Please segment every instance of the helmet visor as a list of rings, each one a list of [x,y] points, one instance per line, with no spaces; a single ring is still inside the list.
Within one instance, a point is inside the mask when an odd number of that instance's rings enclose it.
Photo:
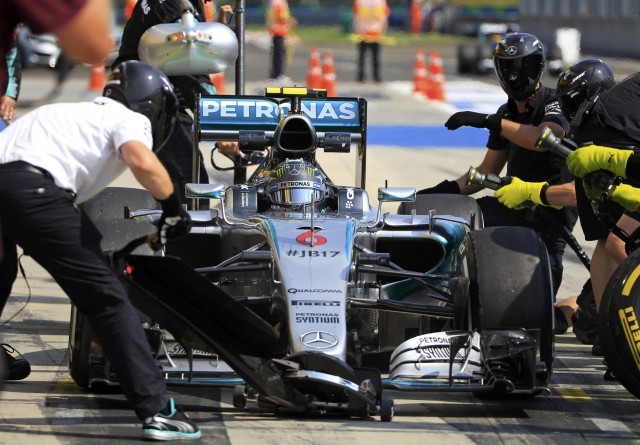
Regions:
[[[496,57],[496,69],[497,75],[503,88],[508,95],[516,99],[523,99],[531,95],[535,91],[535,87],[540,79],[544,65],[544,56],[541,54],[531,54],[525,57],[509,58]]]
[[[570,120],[574,118],[577,111],[582,104],[586,98],[586,93],[585,89],[574,89],[563,94],[558,96],[558,101],[562,111],[566,118]]]
[[[310,204],[314,202],[319,202],[323,199],[321,188],[322,184],[304,180],[306,181],[285,181],[270,185],[269,193],[274,203],[284,205],[295,205]]]

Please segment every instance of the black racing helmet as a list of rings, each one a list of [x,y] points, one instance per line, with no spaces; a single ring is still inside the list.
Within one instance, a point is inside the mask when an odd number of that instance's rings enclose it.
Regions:
[[[535,36],[525,33],[514,33],[506,35],[497,45],[493,57],[494,65],[500,84],[509,97],[519,101],[534,95],[545,67],[545,53],[543,45]]]
[[[587,59],[579,62],[566,69],[559,77],[557,88],[557,98],[560,106],[565,117],[571,121],[575,116],[577,111],[584,102],[589,100],[594,96],[611,88],[616,83],[613,72],[608,64],[599,59]]]
[[[134,60],[129,60],[115,66],[109,76],[103,91],[103,96],[108,97],[123,104],[133,111],[145,115],[151,121],[153,141],[153,151],[156,152],[160,150],[174,127],[179,105],[171,83],[163,72],[147,63]]]

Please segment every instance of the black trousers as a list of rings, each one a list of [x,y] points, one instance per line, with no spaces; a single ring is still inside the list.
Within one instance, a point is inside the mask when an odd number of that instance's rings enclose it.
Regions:
[[[145,419],[162,410],[166,405],[165,395],[166,389],[165,383],[154,359],[142,328],[139,316],[131,304],[123,287],[107,264],[100,247],[101,235],[93,223],[74,203],[73,196],[56,186],[50,177],[29,172],[13,172],[0,171],[0,220],[3,236],[3,260],[0,264],[0,313],[4,307],[17,274],[17,259],[16,244],[48,271],[77,308],[86,316],[102,344],[106,356],[117,375],[124,393],[140,419]]]
[[[501,204],[495,197],[489,196],[476,199],[482,211],[485,227],[502,226],[515,226],[528,227],[538,232],[547,249],[550,258],[554,289],[554,296],[557,292],[562,282],[563,271],[563,267],[562,263],[564,251],[567,243],[563,237],[560,229],[543,223],[539,219],[527,220],[527,210],[512,210]]]
[[[277,78],[285,74],[286,58],[286,46],[285,37],[273,36],[272,41],[271,68],[269,77],[273,79]]]
[[[380,48],[379,42],[360,42],[358,45],[358,68],[357,81],[364,81],[365,73],[365,59],[367,51],[371,53],[372,62],[373,80],[377,82],[381,82],[380,62],[379,58]]]

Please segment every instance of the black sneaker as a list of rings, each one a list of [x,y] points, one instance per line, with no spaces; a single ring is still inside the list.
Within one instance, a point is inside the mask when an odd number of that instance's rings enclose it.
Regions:
[[[21,354],[8,344],[0,344],[2,347],[2,352],[7,366],[7,373],[6,380],[22,380],[30,375],[31,369],[29,362],[23,358]],[[10,354],[16,353],[21,357],[17,358]]]
[[[174,401],[171,397],[167,406],[164,410],[145,420],[143,424],[143,434],[142,436],[144,440],[166,441],[173,440],[183,440],[196,439],[201,437],[201,433],[199,429],[181,409],[175,405]]]

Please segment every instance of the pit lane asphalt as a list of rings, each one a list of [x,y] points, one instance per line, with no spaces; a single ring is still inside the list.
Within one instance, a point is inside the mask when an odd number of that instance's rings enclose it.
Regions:
[[[605,444],[638,443],[640,436],[638,401],[619,385],[602,379],[605,369],[600,358],[591,357],[590,347],[580,344],[571,333],[558,336],[556,346],[557,358],[549,396],[506,401],[480,400],[469,394],[386,392],[396,403],[394,422],[384,423],[377,420],[355,420],[337,416],[325,417],[278,416],[255,408],[233,409],[230,389],[171,387],[172,392],[203,430],[203,438],[195,443],[238,444],[380,444],[384,443],[421,444],[429,443],[484,444],[506,443],[545,444],[592,443]],[[0,396],[0,444],[72,444],[139,443],[140,425],[120,394],[92,394],[82,391],[70,380],[66,365],[70,305],[68,300],[46,272],[26,256],[23,262],[28,282],[19,278],[1,321],[6,320],[22,309],[31,294],[29,302],[15,318],[0,328],[1,340],[15,346],[32,364],[33,372],[25,381],[6,383]],[[483,150],[476,148],[442,148],[425,143],[425,148],[411,148],[389,145],[368,145],[367,188],[371,197],[376,197],[376,189],[388,179],[389,185],[423,187],[459,175],[482,158]],[[409,86],[401,81],[380,84],[340,82],[338,88],[341,95],[366,97],[369,101],[369,121],[370,125],[441,125],[452,112],[453,105],[429,102],[411,95]],[[354,163],[350,154],[320,155],[320,162],[336,184],[353,184]],[[569,250],[565,256],[565,277],[558,299],[577,294],[587,276],[586,270]],[[97,95],[87,91],[88,79],[86,71],[78,69],[55,101],[80,101]],[[41,97],[50,84],[50,78],[25,72],[22,103]],[[248,78],[246,93],[258,94],[265,83]],[[137,186],[131,176],[125,174],[114,185]],[[230,182],[231,176],[210,171],[217,182]],[[584,243],[579,227],[575,233],[589,254],[593,247]],[[448,90],[453,89],[457,79],[448,74]]]

